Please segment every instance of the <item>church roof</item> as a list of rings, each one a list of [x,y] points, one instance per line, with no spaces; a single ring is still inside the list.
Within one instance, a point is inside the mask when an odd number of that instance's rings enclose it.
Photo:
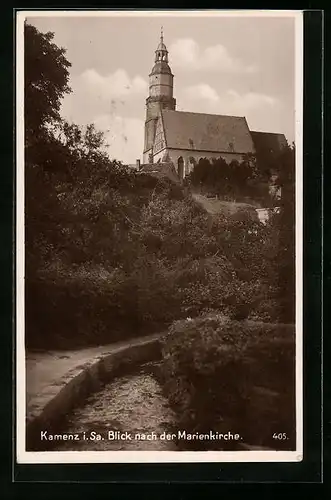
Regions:
[[[287,142],[286,138],[284,134],[276,133],[260,132],[252,131],[251,133],[255,147],[256,151],[256,155],[258,163],[263,169],[267,171],[274,168],[277,158],[283,147],[287,147]]]
[[[245,118],[232,116],[186,112],[167,110],[163,110],[162,114],[166,143],[168,148],[179,149],[188,149],[205,151],[226,152],[244,154],[250,152],[254,153],[254,147],[251,135]]]
[[[286,138],[284,134],[253,131],[251,133],[256,150],[258,155],[260,153],[265,154],[276,153],[280,152],[283,147],[287,146],[287,142]]]

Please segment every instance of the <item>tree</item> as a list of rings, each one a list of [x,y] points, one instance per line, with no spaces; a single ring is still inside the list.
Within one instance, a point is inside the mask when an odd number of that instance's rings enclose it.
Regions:
[[[276,265],[278,266],[279,272],[279,286],[281,291],[282,307],[282,318],[284,322],[294,322],[295,318],[295,145],[284,148],[278,159],[276,167],[277,177],[276,183],[281,189],[281,199],[279,205],[279,213],[274,217],[274,222],[279,231],[279,241]]]
[[[243,156],[242,161],[233,160],[229,163],[221,157],[210,160],[206,159],[200,159],[198,164],[195,165],[189,177],[192,186],[208,193],[217,194],[221,196],[229,196],[234,199],[239,199],[247,196],[258,197],[259,193],[257,186],[260,180],[256,166],[255,157],[249,154]]]
[[[50,33],[43,34],[26,22],[24,32],[24,49],[25,119],[25,153],[26,251],[27,273],[33,272],[38,266],[40,259],[45,259],[47,254],[52,253],[53,248],[58,201],[52,181],[47,173],[48,167],[54,164],[54,156],[59,156],[60,148],[52,129],[61,122],[60,112],[61,100],[66,93],[71,92],[68,85],[70,64],[65,57],[65,50],[57,47],[52,41],[54,34]]]
[[[65,49],[57,47],[52,41],[54,37],[54,33],[49,32],[44,34],[40,32],[33,26],[26,22],[24,32],[24,46],[25,50],[24,57],[25,71],[24,75],[25,93],[25,137],[27,146],[33,145],[36,142],[40,142],[40,138],[48,135],[48,127],[61,120],[60,113],[61,100],[65,94],[72,92],[69,86],[69,74],[68,69],[72,64],[65,58]]]

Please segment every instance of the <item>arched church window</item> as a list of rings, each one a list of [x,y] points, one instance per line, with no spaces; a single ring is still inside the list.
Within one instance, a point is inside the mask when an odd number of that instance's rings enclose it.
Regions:
[[[194,157],[190,157],[189,160],[189,173],[191,173],[195,168],[197,164],[197,163]]]
[[[183,180],[184,176],[184,161],[182,156],[180,156],[177,161],[177,169],[178,175],[180,180]]]

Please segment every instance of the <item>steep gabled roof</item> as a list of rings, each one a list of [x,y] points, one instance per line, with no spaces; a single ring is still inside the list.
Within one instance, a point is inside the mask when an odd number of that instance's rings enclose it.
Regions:
[[[162,115],[167,147],[174,149],[188,149],[205,151],[237,153],[242,154],[254,152],[254,146],[245,117],[240,117],[176,111],[168,110],[163,110]]]
[[[282,149],[288,145],[285,135],[280,133],[272,133],[255,131],[251,131],[251,133],[256,150],[257,154],[268,154],[279,153]]]
[[[288,145],[286,138],[284,134],[276,133],[272,133],[252,131],[251,133],[255,147],[256,151],[256,156],[258,164],[263,170],[268,171],[272,170],[282,149]]]

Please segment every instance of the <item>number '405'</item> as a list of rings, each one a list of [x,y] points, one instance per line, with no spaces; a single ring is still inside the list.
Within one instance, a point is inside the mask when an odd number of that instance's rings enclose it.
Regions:
[[[287,434],[285,433],[274,433],[273,435],[273,439],[283,440],[287,440]]]

